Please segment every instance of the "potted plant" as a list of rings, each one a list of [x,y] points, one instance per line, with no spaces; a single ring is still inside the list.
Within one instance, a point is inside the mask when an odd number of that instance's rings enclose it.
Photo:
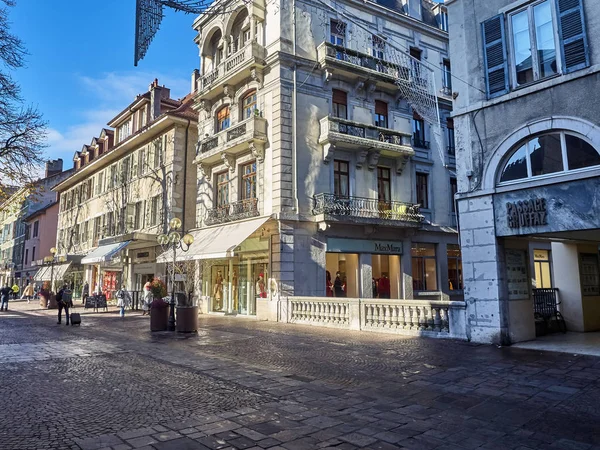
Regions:
[[[163,331],[167,330],[168,322],[168,310],[169,304],[162,299],[167,295],[167,290],[166,286],[162,280],[156,278],[151,282],[150,289],[154,299],[150,305],[150,323],[151,331]]]
[[[198,326],[198,307],[195,301],[194,292],[198,278],[195,273],[197,268],[195,261],[186,261],[175,265],[175,273],[178,274],[183,282],[185,293],[177,293],[176,322],[176,328],[178,332],[187,333],[197,332]]]

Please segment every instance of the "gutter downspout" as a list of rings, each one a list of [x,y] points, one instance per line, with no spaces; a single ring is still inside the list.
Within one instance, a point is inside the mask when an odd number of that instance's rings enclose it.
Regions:
[[[183,194],[182,217],[182,234],[184,234],[186,229],[186,205],[187,199],[186,195],[187,181],[187,161],[188,151],[189,129],[191,124],[191,120],[187,119],[188,122],[186,127],[185,144],[184,157],[183,180],[184,180],[183,185]]]
[[[292,11],[293,39],[292,43],[293,47],[294,64],[293,71],[293,84],[292,107],[292,161],[293,169],[292,173],[293,179],[292,183],[293,189],[293,209],[298,215],[299,211],[298,190],[298,179],[297,156],[297,77],[297,63],[296,59],[297,55],[296,44],[296,0],[293,0],[292,5]]]

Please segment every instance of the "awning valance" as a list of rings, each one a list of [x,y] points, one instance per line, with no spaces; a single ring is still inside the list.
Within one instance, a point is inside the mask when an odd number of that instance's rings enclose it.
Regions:
[[[68,263],[54,264],[53,266],[49,265],[41,267],[38,271],[34,276],[34,281],[51,281],[51,279],[54,281],[59,281],[63,279],[65,275],[71,264],[71,262],[66,262]]]
[[[187,252],[177,251],[177,261],[226,258],[233,256],[235,249],[265,223],[269,220],[268,216],[259,218],[230,224],[211,227],[195,231],[191,233],[194,237],[194,241]],[[168,251],[157,257],[157,262],[162,263],[172,261],[172,251]]]
[[[117,256],[118,256],[119,252],[125,248],[131,241],[122,242],[104,245],[100,246],[84,257],[81,261],[82,264],[94,264],[106,262],[109,262]]]

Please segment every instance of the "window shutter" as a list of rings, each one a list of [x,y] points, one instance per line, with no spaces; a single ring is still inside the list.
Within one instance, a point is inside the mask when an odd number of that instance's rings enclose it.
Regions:
[[[335,89],[333,89],[333,93],[332,97],[333,99],[333,103],[335,103],[345,105],[347,104],[347,93],[343,91]]]
[[[581,0],[556,0],[557,3],[559,35],[561,39],[561,49],[564,68],[564,72],[568,73],[589,66],[589,52],[586,33],[583,8]]]
[[[387,103],[377,100],[375,102],[375,112],[376,114],[380,114],[386,116],[388,115]]]
[[[486,81],[486,86],[488,98],[495,97],[507,93],[509,89],[505,31],[504,16],[500,14],[482,23],[484,66]]]

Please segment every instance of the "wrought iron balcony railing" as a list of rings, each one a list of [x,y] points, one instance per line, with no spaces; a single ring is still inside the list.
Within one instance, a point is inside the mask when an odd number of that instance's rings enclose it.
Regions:
[[[425,140],[421,138],[413,137],[413,146],[417,148],[428,149],[430,148],[430,142]]]
[[[258,198],[249,199],[243,200],[208,210],[207,216],[205,222],[206,225],[212,225],[234,221],[259,216],[258,203]]]
[[[210,152],[218,146],[221,151],[228,150],[240,143],[238,140],[245,141],[253,140],[261,143],[266,142],[267,124],[266,120],[258,115],[254,115],[249,118],[200,141],[197,147],[196,155],[203,155]]]
[[[371,218],[420,223],[424,220],[424,216],[420,212],[420,205],[409,203],[392,201],[388,202],[370,198],[352,197],[344,197],[333,194],[320,193],[314,196],[313,214],[316,215],[322,214],[336,216],[347,216],[357,218]]]

